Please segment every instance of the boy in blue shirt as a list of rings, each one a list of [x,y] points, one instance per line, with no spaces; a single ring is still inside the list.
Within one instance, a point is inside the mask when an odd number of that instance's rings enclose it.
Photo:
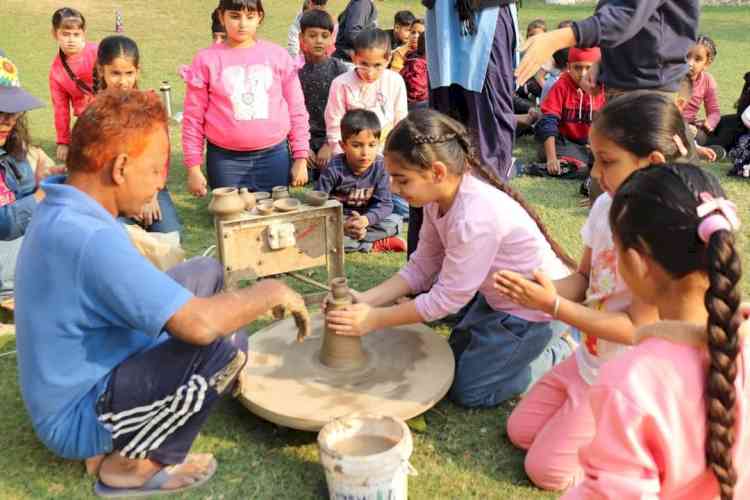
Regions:
[[[385,168],[383,158],[378,152],[380,147],[381,125],[378,116],[370,110],[354,109],[348,111],[341,120],[341,130],[342,138],[340,145],[344,152],[332,158],[328,165],[321,173],[317,185],[318,190],[326,192],[342,203],[346,219],[344,225],[344,245],[346,251],[375,252],[391,251],[402,252],[406,250],[406,243],[396,236],[399,232],[401,224],[401,217],[393,213],[393,203],[390,190],[390,178]]]
[[[28,227],[18,261],[16,307],[17,345],[21,392],[37,436],[54,454],[70,459],[86,459],[88,470],[98,472],[97,493],[105,497],[183,490],[205,483],[217,469],[212,455],[187,454],[218,397],[231,391],[247,357],[232,334],[270,308],[285,306],[295,311],[305,331],[306,313],[301,297],[283,284],[272,279],[231,294],[216,294],[222,287],[220,264],[208,258],[183,263],[164,275],[137,252],[116,216],[132,216],[162,187],[169,146],[165,111],[156,92],[112,90],[99,95],[75,123],[67,163],[69,176],[52,178],[42,185],[46,194]]]

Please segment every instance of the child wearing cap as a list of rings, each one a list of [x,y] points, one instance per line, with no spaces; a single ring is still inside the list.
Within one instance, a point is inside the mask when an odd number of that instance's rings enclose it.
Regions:
[[[6,57],[0,56],[0,241],[0,289],[4,292],[13,290],[13,282],[16,260],[23,236],[39,201],[44,197],[43,191],[38,189],[34,169],[29,160],[30,139],[25,114],[29,110],[42,107],[42,102],[32,96],[21,87],[16,66]],[[37,168],[41,174],[45,167],[40,164]]]
[[[601,55],[599,48],[581,49],[572,47],[569,52],[567,70],[554,85],[541,105],[542,117],[536,125],[536,137],[540,145],[540,159],[546,160],[546,171],[548,175],[585,178],[593,161],[588,145],[589,130],[595,113],[605,105],[605,97],[603,86],[593,93],[582,89],[581,83],[593,66],[599,62]]]

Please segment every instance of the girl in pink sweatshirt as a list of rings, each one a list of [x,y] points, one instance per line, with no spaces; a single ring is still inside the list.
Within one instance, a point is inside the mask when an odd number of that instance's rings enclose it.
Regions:
[[[750,352],[738,312],[740,301],[741,258],[734,238],[739,226],[736,208],[725,196],[717,177],[698,166],[673,164],[665,167],[652,167],[632,175],[616,193],[609,216],[613,230],[620,273],[635,296],[657,308],[663,321],[638,330],[639,345],[603,367],[589,394],[597,431],[591,443],[581,450],[580,457],[585,473],[584,481],[565,495],[564,499],[656,499],[725,500],[750,498],[750,382]]]
[[[604,107],[592,124],[590,139],[594,162],[591,174],[601,185],[604,191],[597,199],[582,230],[584,250],[577,272],[564,280],[554,282],[539,271],[533,281],[504,270],[495,277],[499,291],[510,300],[527,307],[549,313],[582,333],[581,343],[573,356],[553,369],[535,385],[516,407],[507,422],[507,436],[518,447],[527,450],[524,467],[533,484],[548,490],[564,490],[581,480],[583,474],[578,458],[578,450],[590,441],[594,434],[594,424],[587,394],[602,365],[619,355],[635,342],[635,331],[639,326],[655,322],[658,318],[655,308],[632,295],[617,268],[618,261],[608,217],[613,195],[628,176],[646,166],[687,158],[689,144],[680,112],[670,98],[651,92],[634,92],[615,99]]]
[[[573,261],[562,253],[534,212],[508,186],[487,177],[488,184],[471,174],[487,176],[474,158],[469,136],[465,128],[454,120],[433,110],[414,110],[393,129],[385,146],[385,164],[392,181],[392,191],[407,200],[411,206],[425,207],[419,247],[401,271],[383,283],[357,296],[357,303],[327,315],[328,326],[339,334],[360,336],[381,328],[439,320],[469,305],[461,321],[452,332],[450,340],[456,362],[456,373],[450,395],[453,400],[466,407],[491,407],[522,393],[549,369],[570,355],[571,347],[561,335],[565,328],[547,314],[514,304],[493,289],[492,275],[497,269],[511,268],[528,277],[538,268],[559,279],[569,274]],[[421,293],[418,297],[393,306],[385,306],[400,298]]]
[[[307,159],[309,147],[309,123],[304,98],[294,63],[285,49],[272,43],[256,39],[256,30],[264,18],[263,0],[221,0],[218,7],[221,21],[228,33],[225,42],[199,51],[185,75],[187,87],[182,128],[184,161],[188,171],[187,187],[193,195],[204,196],[207,192],[207,184],[212,188],[231,186],[247,187],[254,191],[269,191],[276,185],[301,186],[307,183]],[[204,146],[207,141],[207,181],[201,170]]]
[[[86,43],[85,37],[86,23],[84,16],[77,10],[70,8],[62,8],[54,12],[52,19],[52,34],[59,47],[58,54],[53,61],[49,75],[49,82],[55,121],[57,149],[56,155],[58,160],[65,162],[70,141],[70,119],[71,107],[75,116],[79,116],[93,98],[93,73],[97,52],[97,45],[93,43]]]

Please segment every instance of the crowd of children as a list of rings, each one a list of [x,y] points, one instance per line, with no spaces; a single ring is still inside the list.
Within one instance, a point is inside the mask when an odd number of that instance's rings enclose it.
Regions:
[[[211,15],[212,45],[199,51],[182,73],[186,87],[181,140],[189,194],[200,197],[219,187],[245,187],[253,191],[312,184],[343,205],[346,252],[405,252],[403,218],[410,216],[410,258],[398,273],[369,290],[355,293],[352,305],[326,312],[326,325],[340,335],[362,336],[387,327],[456,317],[449,341],[457,365],[449,397],[464,407],[492,407],[521,395],[506,424],[508,439],[526,452],[525,471],[534,485],[575,498],[741,498],[750,493],[748,415],[750,370],[739,294],[740,260],[735,240],[740,217],[713,175],[691,163],[731,158],[733,175],[750,178],[750,72],[732,114],[721,115],[716,80],[707,72],[719,53],[715,41],[697,33],[698,2],[601,1],[589,19],[563,22],[550,32],[542,18],[528,24],[525,44],[516,46],[516,6],[514,1],[425,0],[425,19],[403,9],[395,14],[392,30],[377,29],[377,9],[372,0],[350,0],[335,21],[325,0],[306,0],[289,29],[286,49],[257,36],[267,14],[262,0],[220,0]],[[179,244],[181,224],[167,186],[170,160],[168,121],[156,92],[140,89],[141,54],[135,41],[121,34],[88,43],[83,13],[63,7],[52,15],[52,34],[59,48],[49,74],[59,166],[32,144],[25,113],[43,105],[21,87],[16,66],[0,52],[0,291],[16,289],[20,388],[37,435],[56,455],[84,460],[98,476],[97,493],[102,496],[183,490],[203,483],[217,470],[214,457],[187,453],[218,396],[230,392],[246,360],[246,341],[234,332],[269,309],[282,306],[296,313],[300,329],[310,328],[301,297],[280,282],[269,279],[235,294],[221,294],[221,269],[211,259],[194,259],[164,274],[145,264],[128,240],[121,224],[138,224]],[[514,172],[586,180],[593,203],[581,233],[585,249],[577,263],[552,238],[536,212],[505,182]],[[514,120],[535,136],[539,163],[512,169]],[[56,308],[61,318],[35,314],[39,307]],[[523,56],[511,81],[514,49]],[[32,278],[42,270],[53,284]]]

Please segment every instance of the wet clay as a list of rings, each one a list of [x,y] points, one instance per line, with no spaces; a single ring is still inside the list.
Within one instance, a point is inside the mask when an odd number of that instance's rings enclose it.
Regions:
[[[382,453],[392,448],[398,444],[398,441],[383,436],[363,435],[356,435],[349,438],[345,438],[338,441],[332,446],[334,450],[344,456],[367,456]]]
[[[362,338],[349,336],[338,335],[326,327],[320,357],[321,363],[330,368],[347,370],[362,368],[367,362],[367,357],[362,347]],[[352,304],[352,298],[348,286],[346,278],[336,278],[331,281],[331,296],[327,303],[327,310],[337,310]]]
[[[333,420],[356,413],[390,415],[403,420],[407,420],[425,412],[435,404],[447,393],[453,379],[455,363],[453,353],[445,338],[424,325],[411,325],[381,329],[361,338],[361,348],[366,354],[366,363],[359,369],[339,369],[330,367],[321,362],[325,335],[325,315],[318,313],[310,316],[311,334],[304,342],[298,342],[296,323],[291,319],[283,320],[257,332],[249,338],[249,360],[241,376],[239,401],[256,415],[282,426],[302,430],[317,431]],[[329,336],[328,341],[334,340],[334,351],[342,347],[336,343],[338,336]],[[383,435],[378,432],[362,431],[362,435]]]

